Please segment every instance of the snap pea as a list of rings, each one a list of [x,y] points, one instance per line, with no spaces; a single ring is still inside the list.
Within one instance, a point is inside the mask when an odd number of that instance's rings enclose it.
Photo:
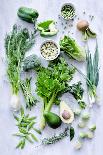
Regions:
[[[21,147],[22,143],[22,139],[17,145],[16,148],[17,148]]]
[[[41,134],[41,131],[35,128],[32,129],[37,132],[39,134]]]
[[[25,145],[25,139],[23,139],[21,145],[21,149],[23,149]]]
[[[25,128],[21,127],[20,126],[19,131],[24,134],[28,134],[28,132]]]
[[[18,129],[20,130],[16,133],[12,135],[15,136],[16,136],[20,138],[20,141],[16,147],[17,148],[23,149],[25,145],[26,140],[27,140],[31,143],[33,143],[33,140],[38,141],[38,139],[34,136],[36,135],[33,135],[32,131],[35,129],[36,132],[40,134],[42,133],[37,129],[34,128],[34,124],[37,122],[33,121],[37,118],[35,117],[31,117],[27,114],[28,115],[25,115],[24,110],[25,109],[21,108],[20,115],[20,117],[18,117],[14,115],[15,120],[16,118]]]
[[[28,126],[28,132],[32,127],[33,129],[33,127],[35,123],[33,120]]]
[[[25,138],[31,143],[33,143],[33,142],[29,136],[27,135]]]
[[[34,141],[38,142],[38,140],[35,135],[31,133],[31,136]]]

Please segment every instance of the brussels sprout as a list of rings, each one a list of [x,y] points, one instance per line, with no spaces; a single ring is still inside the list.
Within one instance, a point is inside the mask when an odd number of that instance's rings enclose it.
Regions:
[[[82,119],[85,120],[89,120],[90,116],[89,113],[85,113],[82,115]]]
[[[74,113],[77,117],[78,116],[81,114],[81,109],[75,109]]]
[[[86,138],[87,136],[88,135],[84,132],[80,132],[79,135],[80,138]]]
[[[74,148],[77,150],[81,149],[82,145],[83,145],[82,142],[80,142],[79,140],[75,143]]]
[[[96,125],[94,124],[92,124],[89,128],[90,131],[95,131],[96,129]]]
[[[78,126],[80,128],[84,128],[86,125],[86,123],[82,121],[79,121]]]
[[[87,134],[87,138],[92,139],[94,136],[93,132],[90,132],[90,130]]]

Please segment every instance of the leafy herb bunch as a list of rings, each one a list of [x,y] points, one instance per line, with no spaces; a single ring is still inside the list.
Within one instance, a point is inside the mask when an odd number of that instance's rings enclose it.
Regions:
[[[14,25],[12,30],[11,33],[7,34],[6,38],[5,39],[6,54],[7,58],[7,72],[10,82],[12,86],[12,90],[13,94],[18,94],[18,93],[20,86],[20,77],[21,63],[24,57],[27,50],[29,50],[34,43],[34,36],[33,34],[29,34],[28,30],[25,28],[23,29],[19,27],[16,26],[18,25]]]

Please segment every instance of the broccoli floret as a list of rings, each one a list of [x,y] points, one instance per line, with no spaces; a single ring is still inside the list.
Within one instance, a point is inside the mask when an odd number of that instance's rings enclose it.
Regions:
[[[38,57],[34,54],[32,55],[31,55],[25,58],[23,62],[23,69],[24,71],[28,71],[33,69],[38,70],[40,68],[41,64],[41,63]]]

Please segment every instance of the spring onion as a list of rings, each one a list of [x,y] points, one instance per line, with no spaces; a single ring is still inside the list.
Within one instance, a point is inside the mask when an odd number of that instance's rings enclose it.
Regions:
[[[7,34],[6,38],[5,39],[6,56],[7,58],[7,73],[12,89],[12,95],[10,104],[11,108],[15,111],[19,110],[20,106],[20,100],[18,94],[20,87],[20,75],[21,67],[21,63],[25,55],[26,51],[30,49],[34,42],[34,36],[29,34],[28,30],[24,28],[25,29],[22,29],[16,25],[14,25],[12,30],[10,34]]]

